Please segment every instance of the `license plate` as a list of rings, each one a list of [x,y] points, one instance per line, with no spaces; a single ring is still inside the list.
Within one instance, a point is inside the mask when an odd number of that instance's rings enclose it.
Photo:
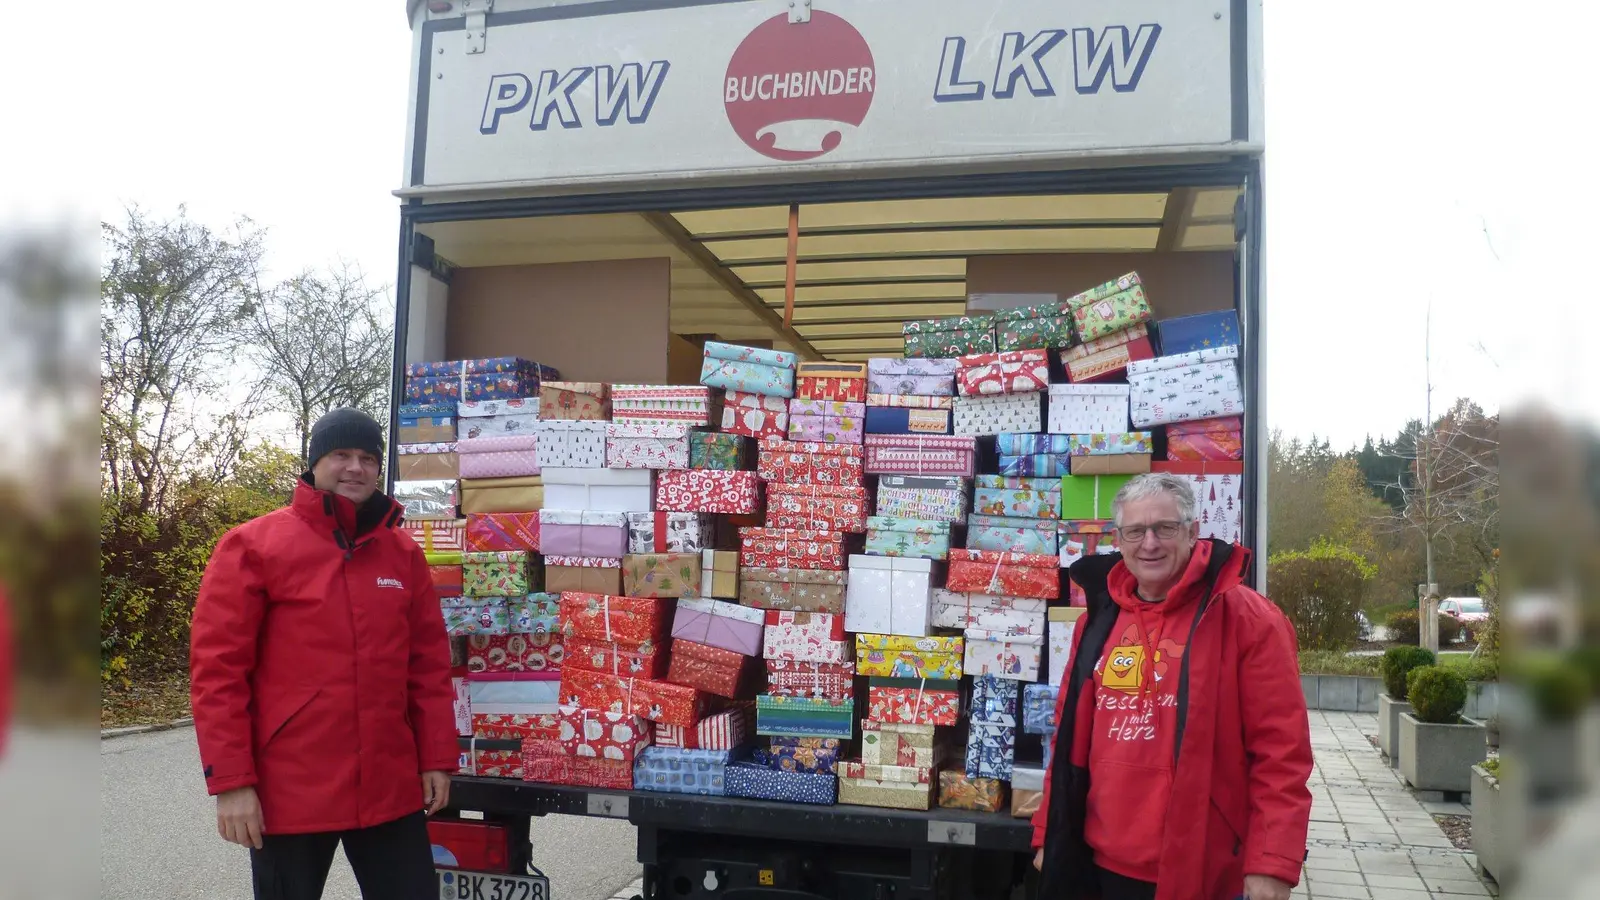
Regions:
[[[440,900],[550,900],[549,878],[541,876],[504,875],[448,869],[437,869]]]

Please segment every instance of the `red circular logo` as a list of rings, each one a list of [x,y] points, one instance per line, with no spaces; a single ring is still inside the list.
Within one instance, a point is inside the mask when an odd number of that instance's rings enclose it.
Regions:
[[[788,161],[812,159],[835,149],[862,123],[870,107],[876,86],[876,72],[870,47],[855,28],[837,15],[813,10],[809,23],[789,23],[786,13],[763,22],[746,37],[731,56],[724,83],[725,108],[733,130],[749,147],[770,158]]]

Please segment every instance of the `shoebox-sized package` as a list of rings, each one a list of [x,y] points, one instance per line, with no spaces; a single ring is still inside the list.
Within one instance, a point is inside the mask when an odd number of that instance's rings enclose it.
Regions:
[[[530,554],[526,551],[471,551],[463,553],[463,594],[468,597],[504,597],[525,595],[540,588],[538,569],[530,565]]]
[[[517,512],[513,513],[469,513],[465,520],[465,533],[466,549],[476,551],[519,550],[538,552],[541,547],[541,526],[538,512]]]
[[[1057,557],[1039,554],[1024,554],[955,548],[951,550],[946,587],[949,591],[1050,599],[1058,599],[1060,594],[1059,577],[1059,561]]]
[[[611,417],[610,386],[603,383],[583,382],[545,381],[540,386],[540,417],[542,421],[565,420],[608,421]]]
[[[1073,384],[1102,382],[1123,377],[1132,361],[1153,359],[1155,355],[1147,327],[1142,324],[1129,329],[1111,334],[1060,352],[1060,357],[1069,379]]]
[[[1048,601],[1038,598],[998,596],[975,593],[961,593],[935,588],[932,595],[933,625],[940,628],[963,629],[977,629],[1015,635],[1043,636],[1046,632],[1046,614]]]
[[[861,675],[896,678],[935,679],[960,679],[965,638],[957,636],[938,636],[916,637],[869,634],[857,634],[855,640],[857,674]]]
[[[1150,454],[1129,454],[1089,455],[1072,455],[1069,467],[1069,475],[1110,475],[1119,474],[1132,475],[1143,474],[1151,471],[1152,458]]]
[[[400,444],[415,443],[420,444],[452,442],[458,439],[455,415],[448,411],[451,407],[439,407],[440,411],[408,414],[408,407],[401,407],[397,436]],[[421,409],[432,409],[432,407],[421,407]]]
[[[736,750],[749,744],[754,739],[754,703],[743,703],[710,715],[690,727],[659,724],[655,724],[655,745],[662,747],[680,747],[685,749]]]
[[[939,773],[939,808],[986,812],[998,812],[1006,808],[1008,796],[1006,783],[994,778],[968,778],[963,771],[945,770]]]
[[[971,397],[1042,392],[1049,387],[1049,364],[1047,351],[1040,349],[969,355],[958,358],[960,366],[957,372],[957,389],[962,397]]]
[[[738,598],[743,605],[771,610],[842,614],[845,609],[846,588],[849,573],[842,570],[763,568],[743,568],[739,570]]]
[[[1132,479],[1133,475],[1068,475],[1061,478],[1061,516],[1062,520],[1079,519],[1109,519],[1113,517],[1113,503],[1116,495],[1127,482]]]
[[[936,521],[875,516],[867,518],[865,553],[874,556],[920,558],[931,560],[942,560],[946,558],[950,547],[950,522]]]
[[[967,513],[968,499],[965,480],[958,477],[885,475],[879,478],[876,497],[877,514],[886,517],[955,523],[962,521]]]
[[[1036,554],[1055,554],[1058,550],[1058,526],[1057,521],[1033,518],[979,515],[968,516],[968,536],[966,541],[968,549]]]
[[[462,401],[457,408],[459,417],[466,419],[477,419],[501,416],[538,416],[540,399],[537,395],[528,397]]]
[[[909,724],[881,721],[872,717],[862,720],[862,762],[868,765],[893,765],[932,768],[940,762],[940,747],[936,742],[936,726],[931,724]]]
[[[536,433],[475,437],[463,437],[458,443],[460,476],[470,478],[492,478],[537,475],[542,474],[537,451],[538,437]]]
[[[968,628],[965,632],[964,674],[976,676],[988,675],[1009,680],[1028,682],[1038,679],[1044,648],[1044,637],[1037,635],[1013,635],[1004,630]]]
[[[559,739],[567,752],[573,756],[632,761],[643,748],[650,746],[654,730],[640,717],[626,712],[606,711],[594,707],[582,708],[571,705],[563,705],[557,708],[561,731]]]
[[[838,664],[854,660],[854,644],[847,641],[843,624],[843,616],[823,613],[765,610],[766,622],[762,655],[765,659]]]
[[[776,568],[840,570],[845,569],[846,537],[845,532],[801,529],[765,528],[739,528],[740,544],[740,564],[742,568]]]
[[[970,725],[967,745],[965,771],[968,777],[987,778],[1010,781],[1014,764],[1016,728],[1012,726],[980,724],[975,722]]]
[[[791,352],[747,347],[709,340],[704,346],[700,382],[710,387],[731,391],[783,398],[794,397],[795,376],[798,357]]]
[[[518,750],[478,747],[461,750],[458,774],[464,775],[522,780],[524,776],[523,756]]]
[[[567,637],[565,666],[599,673],[649,679],[666,677],[668,670],[668,655],[665,641],[652,639],[639,643],[627,643],[611,642],[581,637]]]
[[[864,417],[866,409],[864,403],[793,399],[789,403],[789,423],[788,436],[791,441],[809,441],[836,444],[858,444],[862,442]]]
[[[722,701],[696,689],[659,680],[639,679],[567,668],[562,671],[561,691],[564,703],[585,709],[629,713],[653,722],[692,727],[717,708]]]
[[[1081,457],[1126,456],[1141,456],[1147,459],[1154,453],[1153,433],[1148,431],[1134,431],[1113,433],[1083,433],[1067,435],[1070,454]],[[1113,473],[1086,473],[1091,474],[1117,474]]]
[[[404,388],[404,400],[411,404],[432,404],[473,400],[512,399],[527,396],[536,391],[540,382],[537,369],[525,360],[500,358],[496,359],[452,361],[445,363],[415,363],[408,365]],[[509,367],[501,369],[487,368],[502,363]]]
[[[700,596],[722,599],[741,600],[740,572],[738,565],[738,555],[736,551],[705,550],[701,551],[701,585]]]
[[[629,554],[622,559],[623,594],[635,597],[664,598],[691,598],[699,596],[701,584],[701,553],[647,553],[643,554]]]
[[[560,509],[547,507],[539,512],[541,548],[548,554],[558,556],[573,556],[622,558],[627,546],[627,515],[620,512],[599,512],[576,509]]]
[[[650,746],[639,753],[634,765],[634,790],[709,796],[725,796],[724,772],[733,752],[725,750],[695,750]]]
[[[802,662],[780,659],[765,659],[768,684],[767,693],[777,696],[813,697],[839,699],[853,696],[855,671],[852,663],[828,663]]]
[[[531,782],[621,790],[631,790],[633,783],[633,762],[593,757],[578,757],[570,754],[559,740],[525,738],[522,742],[520,755],[522,779]]]
[[[627,552],[631,554],[650,553],[698,553],[710,548],[713,542],[714,522],[709,515],[694,513],[660,512],[629,512],[627,516]]]
[[[760,480],[755,472],[711,470],[673,470],[658,473],[656,489],[656,510],[671,512],[696,512],[718,514],[755,514],[761,509],[761,489]]]
[[[1230,542],[1242,542],[1243,506],[1243,462],[1172,462],[1152,463],[1152,470],[1177,475],[1189,481],[1197,501],[1196,516],[1199,526],[1199,536],[1203,538],[1211,537]]]
[[[646,385],[640,384],[612,384],[610,388],[612,420],[618,423],[639,423],[678,424],[699,428],[711,427],[720,416],[720,396],[705,386]]]
[[[983,515],[1054,520],[1060,517],[1061,495],[1061,483],[1059,479],[1028,477],[1011,477],[996,475],[978,475],[975,479],[973,506],[975,512]]]
[[[865,455],[864,471],[869,474],[933,476],[973,476],[975,469],[977,452],[975,439],[970,436],[884,435],[868,435],[864,442]]]
[[[900,403],[875,399],[877,395],[896,397],[952,397],[955,393],[955,374],[960,365],[953,356],[949,358],[877,358],[868,360],[867,391],[867,404],[877,406],[906,405],[923,405],[920,403]],[[941,407],[930,404],[928,408],[949,408],[948,404]]]
[[[454,637],[476,634],[495,635],[509,635],[508,611],[505,597],[467,597],[444,598],[440,603],[447,634]]]
[[[1242,417],[1222,417],[1169,424],[1165,428],[1167,442],[1166,457],[1167,461],[1238,461],[1244,459]]]
[[[1047,629],[1048,683],[1052,685],[1061,684],[1070,655],[1077,622],[1086,607],[1077,607],[1055,607],[1048,611]]]
[[[1051,734],[1056,730],[1056,710],[1058,687],[1054,684],[1025,684],[1022,689],[1021,710],[1022,729],[1025,733],[1040,734]]]
[[[558,379],[560,373],[554,368],[518,357],[504,356],[500,357],[411,363],[406,366],[406,377],[458,377],[463,375],[513,373],[523,374],[536,381]]]
[[[559,703],[559,674],[548,672],[501,674],[481,673],[466,680],[465,685],[471,709],[471,735],[483,739],[519,739],[524,736],[557,737],[559,733],[557,718]]]
[[[554,468],[581,468],[600,469],[606,466],[605,450],[606,422],[587,420],[541,420],[535,432],[537,436],[537,460],[541,469]]]
[[[536,434],[540,420],[535,399],[528,412],[469,417],[463,412],[459,421],[458,429],[460,437],[466,439],[519,436]],[[478,406],[503,403],[517,403],[522,401],[484,401]],[[463,411],[470,404],[462,404]]]
[[[766,694],[757,696],[757,736],[820,737],[835,737],[848,740],[854,737],[855,712],[853,699],[827,699],[811,697],[777,696]]]
[[[931,409],[900,407],[888,407],[866,406],[865,411],[865,432],[869,434],[917,434],[942,435],[951,433],[951,412],[949,408]]]
[[[815,361],[798,363],[795,398],[805,400],[860,403],[865,401],[867,390],[867,363]]]
[[[690,469],[742,470],[749,468],[752,440],[744,435],[723,432],[695,431],[689,435],[690,459]]]
[[[972,721],[983,724],[1015,727],[1017,723],[1021,686],[1017,681],[1002,679],[995,676],[977,676],[972,681],[972,704],[969,714]]]
[[[661,470],[689,468],[689,439],[690,429],[687,424],[629,421],[607,423],[606,454],[608,468]]]
[[[770,744],[756,749],[752,755],[752,759],[776,769],[831,774],[836,774],[841,760],[841,743],[837,738],[789,737],[773,737]]]
[[[392,492],[393,499],[402,505],[407,520],[458,520],[457,479],[429,479],[430,480],[396,481]]]
[[[461,552],[468,548],[466,544],[466,531],[470,515],[467,519],[403,521],[400,526],[426,553],[447,552]]]
[[[956,399],[953,422],[953,433],[959,436],[989,436],[1004,433],[1027,433],[1044,431],[1043,393],[1033,392],[976,396],[963,396]]]
[[[430,579],[433,585],[435,596],[443,600],[451,598],[458,598],[463,596],[463,573],[461,565],[430,565]]]
[[[788,401],[781,397],[733,390],[729,390],[725,396],[721,421],[721,431],[760,440],[771,438],[783,439],[787,437],[788,427]]]
[[[857,763],[847,763],[839,782],[839,804],[910,810],[927,810],[931,808],[935,782],[931,769],[903,769],[899,767],[867,767]],[[894,778],[868,777],[867,773],[881,775],[896,773]],[[897,775],[901,770],[912,773],[905,776]]]
[[[921,558],[903,558],[863,555],[851,555],[845,613],[845,627],[847,631],[909,636],[926,636],[931,629],[931,587],[936,567],[932,560]]]
[[[1131,272],[1116,279],[1069,298],[1067,302],[1072,311],[1075,333],[1081,341],[1092,341],[1149,321],[1152,314],[1141,280],[1136,272]]]
[[[865,486],[845,485],[769,482],[766,487],[766,528],[825,530],[861,533],[867,528],[869,502]]]
[[[672,645],[671,661],[665,679],[672,683],[694,688],[716,696],[733,699],[748,695],[753,676],[759,663],[755,658],[736,652],[683,639],[675,639]]]
[[[903,325],[904,356],[908,358],[927,358],[940,359],[972,354],[996,352],[993,316],[979,315],[905,321]]]
[[[517,512],[530,512],[540,510],[544,504],[544,484],[542,475],[489,479],[460,479],[460,507],[463,514]]]
[[[947,395],[881,393],[868,393],[866,403],[867,407],[939,410],[951,410],[954,405],[954,392],[952,388]],[[885,360],[881,362],[902,362],[918,364],[928,364],[942,362],[949,362],[954,364],[954,360]]]
[[[564,592],[561,597],[560,613],[564,632],[568,637],[585,637],[596,640],[625,643],[637,646],[649,640],[659,640],[669,634],[668,622],[674,605],[666,600],[582,593]]]
[[[832,444],[810,441],[764,441],[759,446],[757,472],[763,481],[797,484],[816,484],[846,486],[863,486],[863,453],[861,447],[854,444]]]
[[[550,592],[607,595],[622,595],[621,559],[616,557],[589,557],[548,555],[544,557],[545,585]]]
[[[1048,426],[1050,433],[1060,435],[1128,432],[1130,406],[1130,387],[1125,384],[1058,384],[1050,386]]]
[[[1010,477],[1057,477],[1070,473],[1070,443],[1067,435],[1003,433],[996,436],[996,445],[998,456],[998,474]]]
[[[648,512],[652,507],[654,473],[646,470],[628,469],[548,467],[543,470],[544,499],[541,508],[616,513]]]
[[[398,448],[396,475],[397,480],[420,480],[458,478],[460,474],[459,456],[456,442],[400,444]]]
[[[536,633],[500,635],[471,635],[465,641],[466,667],[475,676],[484,673],[515,673],[552,671],[560,668],[565,660],[565,640],[558,632],[545,631]]]
[[[914,726],[946,726],[958,724],[962,713],[962,699],[959,680],[931,680],[919,678],[874,677],[869,682],[869,710],[867,718],[877,723]]]
[[[1236,312],[1232,309],[1202,313],[1162,320],[1155,323],[1157,342],[1162,355],[1172,355],[1227,346],[1238,346],[1240,342],[1240,330]]]
[[[1011,783],[1012,792],[1010,813],[1013,818],[1031,819],[1042,807],[1045,777],[1045,768],[1037,766],[1014,766]]]
[[[690,641],[750,656],[761,656],[766,618],[765,611],[728,602],[705,598],[684,598],[677,601],[671,635],[676,639]]]
[[[1068,348],[1076,342],[1070,303],[1058,298],[1045,303],[999,310],[993,314],[996,331],[996,349],[1000,352],[1034,349]]]
[[[1239,347],[1230,346],[1129,363],[1128,371],[1132,422],[1138,428],[1188,421],[1240,415],[1244,408],[1243,393],[1237,365]]]
[[[724,774],[726,796],[770,801],[825,805],[835,805],[838,792],[838,778],[834,775],[774,769],[757,762],[735,762],[727,765]]]

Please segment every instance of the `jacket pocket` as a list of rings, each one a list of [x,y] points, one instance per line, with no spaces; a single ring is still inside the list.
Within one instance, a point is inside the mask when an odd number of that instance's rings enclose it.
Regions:
[[[1232,816],[1217,802],[1216,797],[1212,796],[1209,802],[1215,818],[1220,821],[1226,830],[1232,854],[1236,856],[1242,853],[1242,846],[1244,838],[1243,830]]]
[[[307,708],[320,692],[320,687],[312,686],[286,691],[277,695],[276,701],[262,704],[262,713],[258,734],[257,749],[265,748],[290,724],[292,720]]]

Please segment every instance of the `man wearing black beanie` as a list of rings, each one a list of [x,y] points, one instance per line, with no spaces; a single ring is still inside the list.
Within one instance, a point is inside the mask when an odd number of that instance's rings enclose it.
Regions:
[[[438,895],[425,819],[447,804],[450,774],[457,766],[448,641],[425,559],[418,544],[398,529],[403,507],[378,489],[383,453],[382,427],[366,413],[348,408],[329,411],[312,426],[308,464],[290,505],[232,529],[220,540],[203,577],[191,630],[192,708],[207,792],[217,797],[217,825],[222,838],[249,848],[255,900],[315,900],[321,896],[335,851],[341,843],[366,899],[421,900]]]

